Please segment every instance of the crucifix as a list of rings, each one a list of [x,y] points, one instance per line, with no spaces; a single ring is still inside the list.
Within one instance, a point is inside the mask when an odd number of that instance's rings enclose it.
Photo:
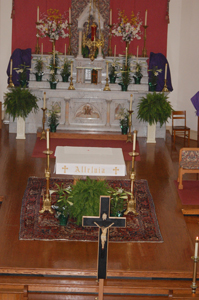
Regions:
[[[99,295],[98,300],[104,299],[103,298],[103,293],[104,279],[106,279],[108,255],[107,256],[108,250],[108,244],[109,228],[126,227],[126,218],[124,217],[110,217],[110,197],[108,196],[100,196],[100,210],[99,217],[93,216],[92,217],[88,216],[84,216],[82,219],[82,226],[98,227],[99,229],[98,248],[98,268],[99,290]]]

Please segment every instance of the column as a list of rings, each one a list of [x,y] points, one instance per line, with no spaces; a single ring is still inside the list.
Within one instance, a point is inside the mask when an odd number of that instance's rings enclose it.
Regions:
[[[76,57],[81,58],[83,58],[82,53],[82,31],[83,30],[79,29],[79,46],[78,44],[79,50],[78,48],[79,52],[78,50],[78,56]]]

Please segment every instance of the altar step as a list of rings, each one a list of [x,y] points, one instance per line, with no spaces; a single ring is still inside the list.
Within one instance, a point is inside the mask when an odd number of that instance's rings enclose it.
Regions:
[[[57,130],[57,132],[50,132],[50,138],[54,138],[73,139],[83,139],[102,140],[115,140],[126,141],[127,139],[127,135],[122,135],[121,133],[117,132],[95,132],[89,131],[91,132],[85,131],[86,132],[81,131],[81,133],[77,133],[77,131],[67,131]],[[39,129],[37,133],[37,137],[41,137],[41,129]]]

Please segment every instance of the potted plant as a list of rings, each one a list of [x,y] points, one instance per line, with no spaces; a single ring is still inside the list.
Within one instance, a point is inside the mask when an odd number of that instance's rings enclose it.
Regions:
[[[28,88],[24,88],[20,86],[16,87],[14,87],[8,92],[4,94],[4,100],[5,112],[11,116],[12,118],[13,116],[13,122],[17,117],[17,139],[21,138],[24,139],[25,137],[25,119],[33,109],[35,113],[38,109],[37,100],[38,102],[38,100],[36,96],[32,94]],[[20,132],[20,128],[22,129],[22,133]]]
[[[50,128],[50,132],[56,132],[57,127],[59,124],[59,113],[58,109],[54,106],[52,106],[52,109],[48,111],[48,125]]]
[[[117,115],[118,120],[119,118],[121,130],[122,134],[127,134],[129,126],[129,114],[127,109],[123,108],[122,107]]]
[[[157,80],[159,73],[163,72],[162,71],[162,69],[158,69],[157,65],[156,67],[155,65],[153,68],[148,70],[149,74],[149,91],[155,91],[156,89],[157,84]]]
[[[134,74],[133,76],[135,85],[136,84],[140,84],[141,80],[142,76],[143,78],[142,72],[142,68],[141,64],[137,61],[134,68]]]
[[[171,117],[172,111],[173,110],[171,105],[166,94],[153,92],[154,93],[149,93],[144,97],[141,98],[139,102],[137,107],[138,109],[137,117],[140,121],[149,122],[147,123],[151,126],[148,126],[148,137],[147,142],[155,142],[155,131],[156,125],[159,121],[161,127]],[[150,132],[152,128],[153,132]]]
[[[115,61],[110,64],[109,75],[110,83],[115,83],[117,76],[117,65]]]
[[[43,71],[44,69],[44,63],[41,57],[39,58],[37,58],[36,61],[34,69],[36,73],[34,73],[36,78],[36,81],[42,81],[42,77],[44,73]]]
[[[71,191],[71,187],[69,186],[65,188],[63,186],[63,182],[60,187],[59,185],[55,183],[57,187],[57,190],[53,190],[53,192],[55,192],[58,194],[57,201],[54,206],[53,204],[52,207],[56,212],[55,217],[59,219],[60,225],[64,225],[63,226],[67,225],[68,220],[70,213],[71,207],[73,204],[72,202],[68,200],[68,195],[69,195]]]
[[[63,62],[63,66],[62,64],[61,69],[60,75],[62,76],[62,81],[64,82],[68,82],[68,79],[70,75],[71,62],[66,58],[65,58]]]
[[[123,91],[127,91],[128,87],[128,86],[132,81],[130,66],[130,57],[128,56],[126,61],[125,59],[123,62],[123,64],[120,71],[121,75],[119,78],[119,85],[121,85],[121,90]]]
[[[31,69],[30,67],[26,65],[26,63],[22,64],[20,64],[18,68],[14,68],[19,75],[19,82],[22,87],[27,87],[28,85],[28,76],[29,72]]]
[[[124,207],[128,199],[129,194],[131,197],[132,193],[128,192],[121,188],[113,189],[112,187],[109,191],[111,203],[110,212],[111,210],[111,216],[113,216],[122,217],[124,213],[125,209]]]

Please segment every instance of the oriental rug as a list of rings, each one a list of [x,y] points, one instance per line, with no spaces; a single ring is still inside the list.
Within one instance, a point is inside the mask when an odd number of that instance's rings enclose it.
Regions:
[[[183,189],[178,189],[178,182],[175,180],[174,182],[178,192],[178,194],[180,198],[182,205],[199,205],[199,181],[195,180],[194,181],[190,180],[183,180]]]
[[[57,146],[65,146],[86,147],[101,147],[118,148],[122,148],[124,159],[126,161],[131,161],[132,159],[128,152],[132,152],[132,143],[126,143],[126,141],[118,140],[104,140],[82,139],[69,139],[53,138],[51,139],[50,140],[50,148],[53,152],[53,154],[49,157],[54,158],[54,153]],[[47,149],[46,148],[46,140],[42,140],[38,137],[35,144],[32,155],[32,157],[46,157],[46,155],[42,152]],[[137,140],[136,147],[136,152],[140,153],[139,152],[139,144]],[[140,156],[136,156],[135,160],[138,161],[140,160]]]
[[[27,185],[22,201],[19,238],[21,240],[53,240],[76,241],[98,241],[98,228],[84,228],[75,224],[74,220],[69,219],[67,226],[60,226],[59,221],[54,215],[47,212],[40,214],[39,212],[42,207],[42,195],[45,190],[46,182],[45,178],[29,177]],[[110,228],[109,237],[110,242],[163,242],[156,215],[153,200],[149,190],[148,184],[146,180],[137,180],[135,183],[135,192],[137,203],[137,208],[138,216],[130,212],[126,217],[127,228]],[[117,180],[109,180],[108,184],[114,188],[121,187],[130,192],[130,180],[125,180],[121,181]],[[50,178],[50,189],[57,189],[55,183],[59,184],[63,183],[64,187],[72,184],[74,180],[61,179],[55,178],[57,179]],[[52,204],[56,203],[56,195],[52,194]]]

